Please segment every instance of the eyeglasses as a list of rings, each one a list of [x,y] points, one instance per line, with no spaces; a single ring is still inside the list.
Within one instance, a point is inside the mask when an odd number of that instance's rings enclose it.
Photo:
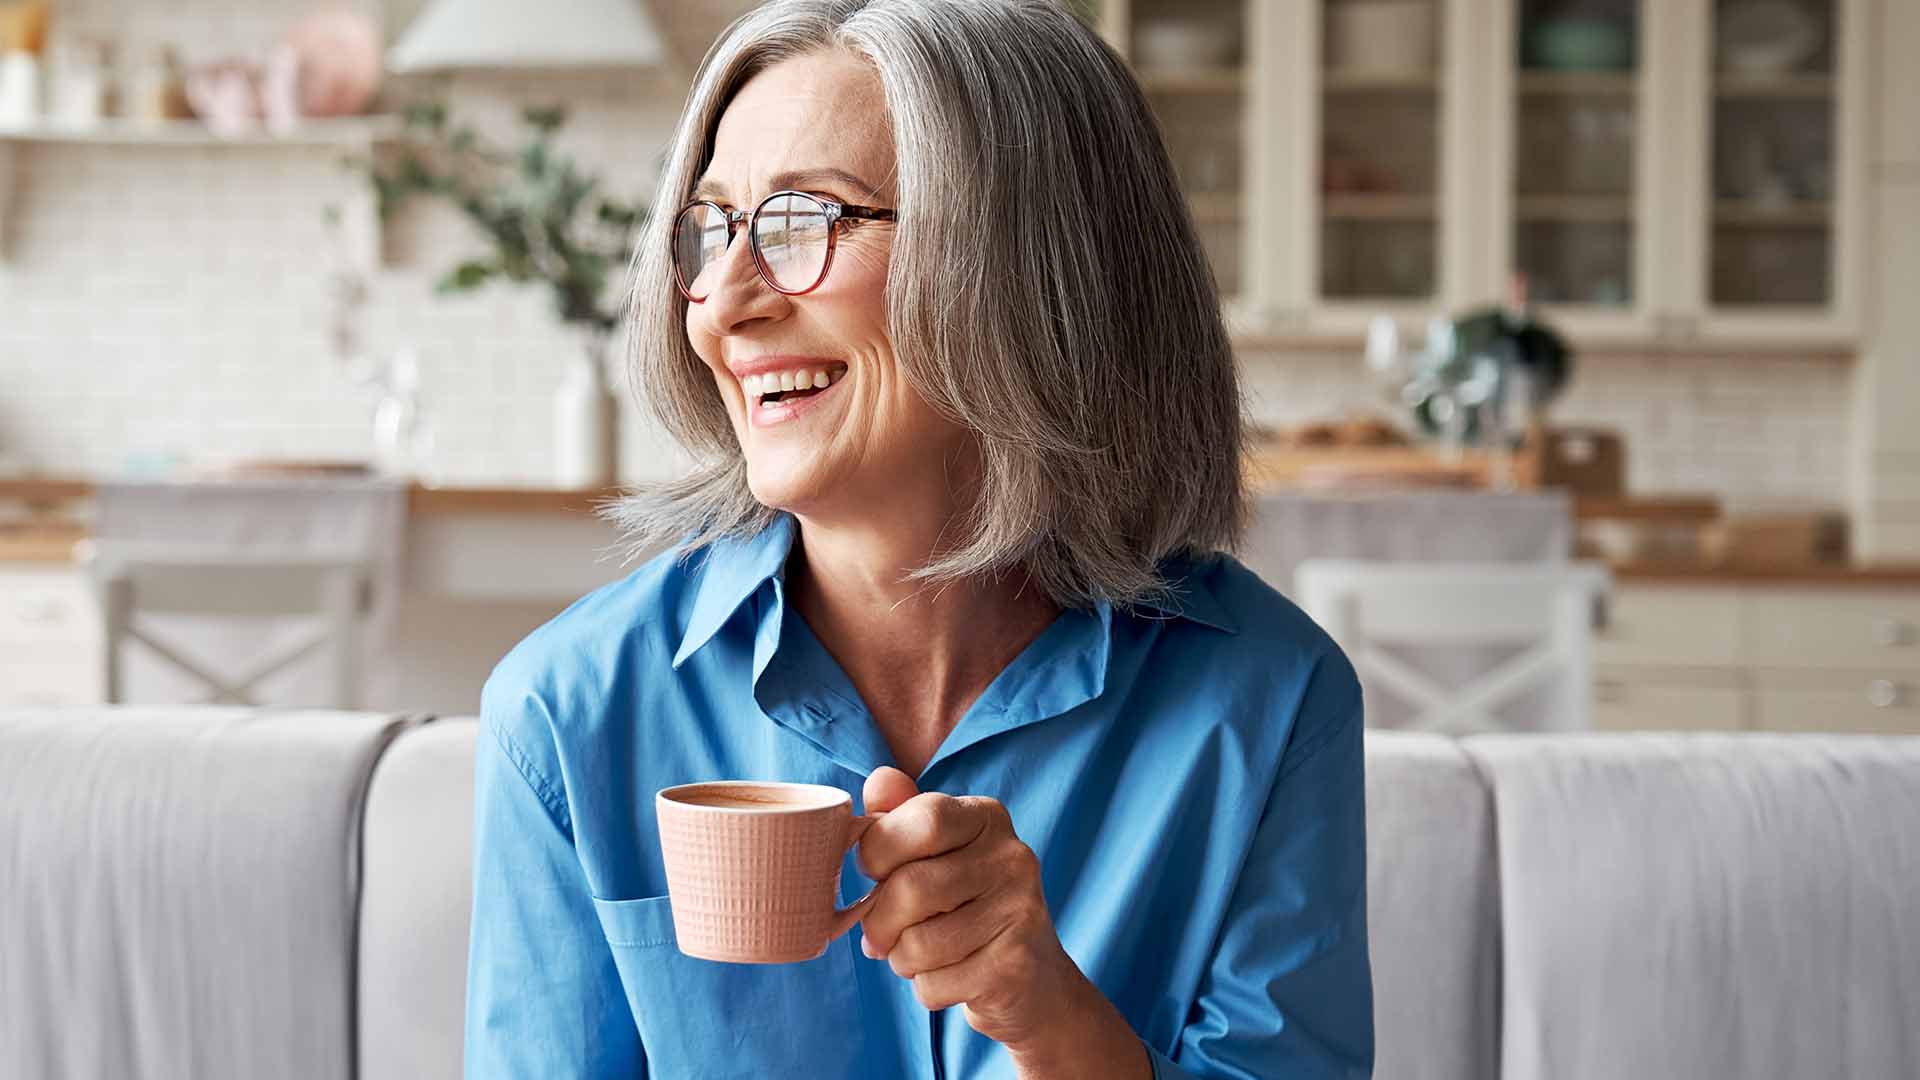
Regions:
[[[798,191],[787,190],[770,193],[752,211],[728,210],[710,201],[693,201],[679,211],[673,227],[673,265],[677,288],[692,303],[704,303],[717,281],[716,267],[723,259],[738,229],[747,222],[752,256],[761,277],[772,289],[786,295],[802,295],[818,287],[829,271],[840,226],[860,221],[894,221],[896,210],[846,204]]]

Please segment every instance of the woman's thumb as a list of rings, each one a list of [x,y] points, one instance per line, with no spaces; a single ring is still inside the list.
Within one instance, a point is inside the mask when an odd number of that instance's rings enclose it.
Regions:
[[[901,770],[890,766],[882,766],[871,773],[864,782],[863,791],[864,812],[870,815],[894,810],[918,794],[919,790],[911,778]]]

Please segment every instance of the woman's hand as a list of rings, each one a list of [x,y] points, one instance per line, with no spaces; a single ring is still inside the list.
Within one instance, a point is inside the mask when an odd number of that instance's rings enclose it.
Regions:
[[[887,959],[895,974],[912,980],[917,999],[931,1011],[958,1005],[971,1028],[1009,1048],[1023,1077],[1148,1077],[1152,1069],[1143,1046],[1117,1011],[1079,969],[1058,940],[1044,899],[1038,857],[1018,838],[1005,806],[990,798],[921,794],[905,772],[883,767],[868,777],[863,794],[867,813],[886,813],[867,830],[859,845],[861,870],[880,883],[863,921],[863,949],[870,957]]]

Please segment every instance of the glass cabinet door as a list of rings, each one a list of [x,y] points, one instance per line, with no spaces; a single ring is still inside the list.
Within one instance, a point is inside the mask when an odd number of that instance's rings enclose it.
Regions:
[[[1710,307],[1745,311],[1760,307],[1825,307],[1833,301],[1838,80],[1836,76],[1841,14],[1837,0],[1714,0],[1712,25],[1710,211],[1707,294]]]
[[[1320,94],[1318,294],[1324,301],[1429,302],[1440,293],[1440,217],[1443,54],[1440,44],[1448,0],[1326,0],[1323,7]]]
[[[1245,70],[1246,15],[1242,0],[1107,0],[1101,21],[1108,39],[1128,57],[1155,112],[1211,262],[1223,297],[1232,298],[1243,292],[1244,194],[1247,85]]]
[[[1620,311],[1637,305],[1647,283],[1637,280],[1636,217],[1640,209],[1635,179],[1641,147],[1638,102],[1642,10],[1638,0],[1517,0],[1513,171],[1513,269],[1525,275],[1530,301]]]

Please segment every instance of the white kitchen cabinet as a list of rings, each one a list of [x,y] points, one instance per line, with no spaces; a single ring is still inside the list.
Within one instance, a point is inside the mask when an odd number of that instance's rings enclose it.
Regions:
[[[1595,664],[1602,666],[1681,666],[1689,668],[1734,667],[1739,664],[1740,599],[1734,590],[1712,586],[1684,587],[1654,587],[1625,584],[1617,586],[1609,600],[1605,630],[1595,642]]]
[[[1859,338],[1872,125],[1869,58],[1880,8],[1876,0],[1796,0],[1821,29],[1821,47],[1778,74],[1731,74],[1715,30],[1742,0],[1580,0],[1579,12],[1604,16],[1626,31],[1595,55],[1595,41],[1564,38],[1566,0],[1433,0],[1403,36],[1419,48],[1348,47],[1342,29],[1369,0],[1111,0],[1103,6],[1102,31],[1135,65],[1162,124],[1243,342],[1347,339],[1375,313],[1393,313],[1416,335],[1429,315],[1504,300],[1512,273],[1523,270],[1548,316],[1582,341],[1685,348],[1713,345],[1845,347]],[[1164,22],[1226,26],[1240,46],[1233,58],[1174,71],[1155,63],[1151,42]]]
[[[1813,589],[1769,590],[1748,590],[1742,601],[1742,659],[1746,664],[1763,667],[1901,671],[1920,677],[1920,591],[1873,590],[1840,592]]]
[[[1765,731],[1823,731],[1866,734],[1920,734],[1920,671],[1904,670],[1849,672],[1788,670],[1777,672],[1763,669],[1754,673],[1752,727]]]
[[[1599,669],[1595,681],[1594,728],[1603,731],[1658,731],[1703,730],[1734,731],[1745,728],[1748,696],[1736,672],[1689,673],[1683,677],[1669,673],[1667,682],[1650,681],[1629,669]]]
[[[1607,625],[1596,642],[1596,726],[1606,729],[1821,731],[1920,734],[1920,587],[1804,586],[1744,583],[1683,586],[1626,584],[1615,591]]]
[[[1675,261],[1678,277],[1669,290],[1669,304],[1683,331],[1707,339],[1761,340],[1789,335],[1851,340],[1860,334],[1873,96],[1869,58],[1877,6],[1869,0],[1792,0],[1816,35],[1810,53],[1785,70],[1755,73],[1739,48],[1728,46],[1728,31],[1753,0],[1663,0],[1686,72],[1687,92],[1676,99],[1673,168],[1666,178],[1678,206],[1673,216],[1688,243],[1706,246]]]
[[[68,564],[0,564],[0,705],[97,704],[101,699],[101,667],[102,629],[90,585],[78,569]]]

